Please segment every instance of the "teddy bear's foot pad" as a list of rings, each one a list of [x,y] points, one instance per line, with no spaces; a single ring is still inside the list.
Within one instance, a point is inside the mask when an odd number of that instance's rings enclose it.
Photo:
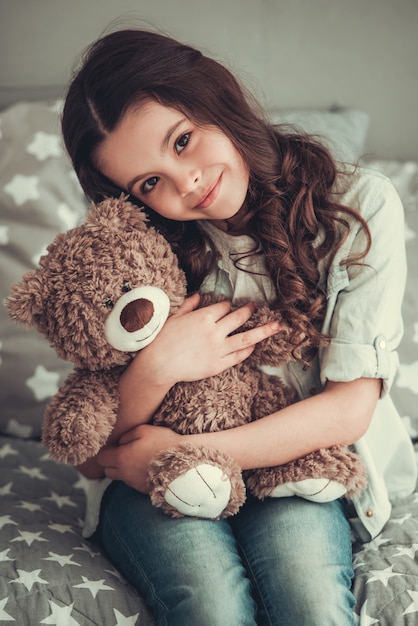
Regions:
[[[291,482],[276,486],[269,495],[269,497],[285,497],[298,496],[311,501],[322,503],[329,502],[338,499],[346,494],[346,488],[341,484],[326,478],[311,478],[295,482]]]
[[[231,483],[229,479],[219,467],[209,464],[203,463],[189,470],[171,482],[168,487],[164,496],[167,503],[184,515],[212,519],[218,518],[227,506],[231,495]]]

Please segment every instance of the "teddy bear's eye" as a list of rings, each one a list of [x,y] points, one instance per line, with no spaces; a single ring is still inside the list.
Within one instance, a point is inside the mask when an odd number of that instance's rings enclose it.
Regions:
[[[125,281],[122,286],[121,290],[123,293],[127,293],[128,292],[132,289],[129,283],[130,282]]]
[[[109,299],[105,302],[105,307],[109,309],[112,309],[114,306],[113,300]]]

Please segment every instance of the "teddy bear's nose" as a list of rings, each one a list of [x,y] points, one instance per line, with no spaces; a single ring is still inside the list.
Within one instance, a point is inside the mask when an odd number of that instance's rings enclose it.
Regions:
[[[139,298],[126,304],[122,310],[120,316],[120,322],[124,329],[129,332],[134,332],[144,327],[152,318],[154,314],[154,308],[153,304],[149,299]]]

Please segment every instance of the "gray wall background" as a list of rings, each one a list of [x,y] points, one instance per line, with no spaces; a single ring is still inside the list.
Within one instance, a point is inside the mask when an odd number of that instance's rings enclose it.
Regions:
[[[135,26],[160,29],[184,41],[197,46],[228,65],[268,108],[326,108],[332,105],[357,107],[367,112],[372,119],[367,150],[381,158],[418,159],[418,0],[0,0],[0,89],[13,91],[17,88],[63,85],[68,81],[76,57],[83,48],[108,28]]]

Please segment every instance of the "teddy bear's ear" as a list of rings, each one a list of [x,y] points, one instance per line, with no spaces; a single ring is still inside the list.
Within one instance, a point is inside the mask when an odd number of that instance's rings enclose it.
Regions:
[[[38,327],[43,308],[43,299],[45,298],[44,289],[42,281],[42,274],[40,270],[36,270],[28,272],[23,276],[21,281],[12,285],[10,292],[4,303],[11,319],[28,327],[33,326]]]
[[[123,194],[118,198],[108,198],[99,203],[92,205],[87,216],[86,225],[91,228],[101,228],[121,230],[135,230],[143,231],[147,229],[146,223],[148,219],[143,208],[136,205],[128,200],[128,196]]]

